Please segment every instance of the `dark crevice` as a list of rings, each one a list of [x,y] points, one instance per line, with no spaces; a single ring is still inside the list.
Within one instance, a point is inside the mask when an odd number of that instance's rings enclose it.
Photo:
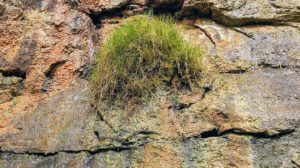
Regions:
[[[171,104],[172,105],[168,108],[171,109],[175,112],[177,112],[188,108],[194,104],[195,103],[181,103],[176,101],[172,101]]]
[[[211,8],[213,4],[214,3],[206,2],[200,2],[196,5],[197,7],[188,6],[190,7],[185,6],[184,8],[180,7],[182,8],[177,12],[177,16],[181,19],[193,19],[204,18],[211,19],[212,17],[213,12],[212,12]]]
[[[160,134],[154,131],[147,131],[141,130],[143,131],[139,131],[133,134],[126,139],[129,139],[133,137],[139,135],[143,135],[147,136],[152,135],[160,135]]]
[[[65,64],[66,61],[60,61],[58,62],[57,62],[51,65],[47,71],[45,73],[45,79],[42,85],[41,91],[43,92],[47,92],[51,84],[51,80],[53,79],[54,75],[58,68],[62,66],[64,64]]]
[[[26,72],[23,71],[19,69],[14,69],[12,70],[0,71],[4,77],[19,77],[23,79],[26,79]]]
[[[277,21],[262,20],[258,20],[244,19],[245,20],[241,20],[240,23],[238,23],[234,25],[232,25],[224,23],[220,23],[230,27],[231,26],[247,27],[248,26],[285,26],[286,24],[279,21],[275,22]]]
[[[130,6],[125,6],[121,8],[115,8],[110,10],[106,10],[101,12],[89,11],[91,12],[87,15],[91,18],[92,22],[96,27],[98,29],[102,27],[102,24],[106,23],[106,20],[109,19],[108,23],[112,24],[116,24],[120,23],[116,20],[113,20],[114,17],[127,17],[131,15],[127,15],[125,11],[133,11],[133,13],[148,13],[146,12],[151,10],[149,8],[144,6],[140,6],[142,10],[143,11],[138,12],[134,12],[134,10],[128,10],[131,9]],[[168,8],[156,8],[152,9],[151,7],[152,14],[157,15],[161,15],[161,14],[173,16],[177,10],[178,9]]]
[[[202,132],[201,134],[193,137],[190,137],[183,140],[186,141],[190,139],[206,138],[219,137],[223,137],[229,135],[249,136],[259,139],[274,139],[279,138],[283,136],[288,135],[296,131],[295,130],[295,129],[280,130],[278,134],[274,134],[270,135],[269,133],[265,132],[247,132],[243,130],[239,129],[231,129],[220,132],[218,128],[214,128],[214,129]]]
[[[254,34],[251,32],[247,32],[239,28],[235,27],[233,27],[232,30],[245,36],[251,39],[254,39]]]
[[[62,66],[66,61],[60,61],[58,62],[57,62],[53,64],[51,64],[50,68],[45,72],[45,76],[52,79],[54,75],[54,74],[58,68]]]
[[[136,134],[149,135],[160,135],[156,132],[152,131],[140,131]]]
[[[176,12],[180,11],[183,5],[183,1],[175,2],[171,4],[163,5],[159,5],[158,7],[154,7],[156,6],[154,1],[152,0],[149,1],[147,6],[152,7],[151,10],[152,10],[154,15],[170,15],[174,16],[176,13]]]
[[[193,27],[200,29],[206,36],[215,47],[216,45],[216,43],[213,38],[205,29],[200,26],[193,25],[195,26]]]
[[[31,152],[25,151],[27,152],[22,152],[8,151],[0,150],[0,155],[3,154],[21,155],[31,155],[43,157],[49,157],[57,155],[60,153],[71,154],[78,154],[84,152],[88,153],[92,155],[94,155],[98,153],[103,153],[112,151],[117,152],[125,151],[130,150],[133,148],[125,147],[115,147],[113,148],[102,148],[94,150],[60,150],[56,152]]]
[[[214,128],[210,130],[208,130],[203,132],[198,135],[190,137],[185,138],[184,137],[182,141],[185,142],[186,142],[192,139],[203,139],[215,137],[221,137],[220,133],[218,132],[218,128]]]
[[[100,139],[100,135],[98,131],[94,131],[94,135],[96,136],[99,141]]]
[[[11,91],[11,95],[14,97],[18,97],[16,96],[22,95],[24,87],[26,77],[26,73],[20,70],[12,70],[8,71],[0,71],[0,76],[1,74],[4,78],[8,78],[8,80],[3,79],[4,81],[0,81],[0,89],[10,89]],[[13,80],[9,78],[18,78],[15,80]],[[4,82],[5,80],[7,82]]]
[[[191,7],[182,9],[184,1],[176,1],[171,4],[155,4],[156,2],[152,0],[149,0],[145,6],[141,5],[137,5],[139,6],[144,9],[142,13],[150,9],[154,15],[170,15],[180,20],[185,19],[183,18],[189,19],[193,19],[204,18],[212,20],[221,25],[228,27],[232,27],[233,30],[242,34],[249,38],[253,39],[253,34],[245,32],[241,30],[236,28],[236,26],[242,27],[253,26],[290,26],[284,22],[279,19],[271,20],[266,19],[244,18],[240,19],[232,18],[229,16],[224,15],[217,10],[213,8],[212,3],[207,3],[202,4],[202,9],[198,9]],[[104,20],[107,18],[131,16],[126,14],[124,16],[124,11],[131,11],[130,5],[135,5],[137,4],[124,4],[123,6],[101,11],[102,12],[91,10],[87,13],[91,19],[96,28],[101,28],[102,22]],[[216,45],[210,36],[208,36],[214,45]],[[201,30],[206,34],[205,30]]]
[[[60,153],[73,154],[78,154],[82,152],[84,152],[88,153],[92,155],[99,153],[103,153],[112,151],[117,152],[127,151],[133,149],[135,144],[134,142],[127,141],[123,141],[122,144],[126,146],[124,146],[108,148],[101,148],[93,150],[60,150],[56,152],[41,152],[37,151],[29,152],[28,151],[24,152],[20,152],[10,151],[0,150],[0,155],[3,154],[24,155],[31,155],[43,157],[49,157],[54,156]],[[217,128],[208,131],[206,131],[197,136],[184,139],[183,140],[183,141],[187,141],[190,139],[204,138],[221,137],[232,134],[236,135],[245,136],[250,136],[259,139],[273,139],[280,138],[283,136],[288,135],[294,132],[296,130],[292,129],[282,130],[279,134],[270,135],[266,132],[246,132],[242,130],[238,129],[230,129],[220,133]],[[141,134],[148,135],[158,134],[158,133],[151,131],[141,131],[137,133],[136,133],[129,137],[129,138],[133,136]],[[141,144],[137,146],[142,146],[146,143],[141,143],[143,144]],[[98,134],[100,133],[95,133]]]
[[[206,131],[200,134],[200,137],[203,138],[217,137],[221,136],[218,134],[218,130],[216,129],[211,129],[213,130]]]
[[[83,65],[81,68],[76,71],[78,74],[79,78],[83,79],[88,80],[90,76],[89,76],[91,73],[91,66],[87,64],[88,65]]]
[[[97,111],[96,114],[96,116],[97,120],[102,122],[106,124],[109,128],[115,132],[117,132],[109,122],[105,120],[105,119],[101,112]],[[100,138],[99,135],[99,133],[97,137]]]
[[[126,8],[114,8],[116,9],[107,10],[102,12],[98,12],[90,11],[90,14],[88,14],[91,19],[93,24],[95,25],[97,29],[101,28],[102,23],[104,19],[108,18],[117,17],[123,17],[123,13],[121,12]],[[118,23],[117,21],[116,23]],[[113,21],[112,22],[113,24]]]
[[[235,70],[230,70],[222,73],[227,74],[243,74],[247,72],[247,70],[242,69],[239,69]]]
[[[210,84],[205,86],[204,85],[203,90],[204,88],[201,100],[205,98],[208,93],[212,91],[212,85]]]
[[[189,108],[197,102],[197,101],[189,103],[183,103],[176,100],[171,100],[171,104],[168,108],[173,110],[175,112],[179,112],[185,109],[188,109]],[[202,87],[203,91],[202,89],[202,95],[201,93],[200,97],[199,101],[200,100],[204,99],[207,94],[212,91],[212,87],[213,87],[212,85],[213,81],[210,83],[209,83]]]
[[[231,134],[246,136],[249,136],[262,139],[277,138],[293,133],[296,130],[294,129],[281,130],[278,134],[270,135],[269,133],[265,132],[246,132],[242,130],[238,129],[230,129],[225,131],[218,135],[220,135],[221,136]]]
[[[57,152],[50,153],[36,152],[27,152],[29,151],[23,152],[7,151],[0,150],[0,156],[1,154],[5,154],[20,155],[33,155],[42,157],[46,157],[53,156],[59,153]]]
[[[288,66],[284,65],[279,65],[271,64],[263,62],[257,65],[260,67],[267,68],[277,69],[288,68],[290,68]]]
[[[89,153],[92,154],[103,153],[112,151],[117,152],[127,151],[133,149],[130,147],[117,147],[113,148],[106,148],[98,149],[94,151],[84,151]],[[63,151],[67,153],[69,151]]]
[[[226,18],[229,20],[223,21],[217,18],[210,18],[214,21],[222,25],[229,27],[234,27],[238,26],[240,27],[257,26],[282,26],[283,24],[279,22],[264,20],[252,20],[249,18],[248,20],[248,18],[237,20],[224,16],[220,16]]]
[[[93,24],[95,25],[97,29],[101,28],[103,23],[106,23],[107,19],[110,24],[116,24],[120,23],[116,20],[113,20],[114,17],[128,17],[135,14],[142,13],[150,13],[154,15],[169,15],[174,16],[176,12],[180,10],[182,6],[183,2],[182,0],[182,2],[174,4],[162,6],[158,8],[152,7],[151,8],[152,4],[150,1],[146,6],[141,5],[131,4],[126,4],[121,7],[117,7],[112,9],[106,10],[100,11],[102,12],[90,10],[87,14],[91,19]],[[135,6],[134,8],[131,6]],[[131,10],[131,14],[129,14],[130,12]]]
[[[125,141],[123,143],[122,141],[122,146],[131,146],[135,145],[135,142]]]

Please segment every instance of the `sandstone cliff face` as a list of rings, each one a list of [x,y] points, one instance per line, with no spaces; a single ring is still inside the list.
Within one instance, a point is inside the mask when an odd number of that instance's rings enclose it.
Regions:
[[[0,0],[0,158],[0,168],[79,167],[192,167],[300,167],[300,22],[300,1],[266,0],[191,0],[181,1],[173,0],[133,1],[119,0],[107,1],[89,0],[85,1],[69,0]],[[182,33],[185,38],[201,45],[206,54],[204,61],[207,69],[202,81],[201,89],[195,93],[176,94],[161,90],[143,107],[133,112],[119,110],[103,111],[95,111],[91,105],[91,95],[87,80],[90,66],[97,51],[101,45],[101,41],[109,35],[113,29],[124,21],[116,16],[129,15],[143,10],[148,7],[152,7],[162,12],[171,11],[181,20],[178,24],[188,27]]]

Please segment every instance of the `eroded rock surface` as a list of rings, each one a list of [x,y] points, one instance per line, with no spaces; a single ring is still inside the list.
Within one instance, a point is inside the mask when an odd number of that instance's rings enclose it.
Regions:
[[[80,1],[74,0],[0,1],[0,159],[0,167],[7,168],[22,167],[26,168],[69,167],[75,168],[92,167],[110,167],[114,168],[141,167],[184,167],[300,167],[300,139],[299,135],[300,113],[300,16],[300,5],[298,0],[287,1],[247,0],[227,1],[220,0],[152,1]],[[92,106],[91,95],[87,81],[90,65],[102,41],[110,35],[114,27],[121,25],[124,20],[113,16],[123,14],[128,16],[141,11],[151,6],[164,12],[177,10],[176,16],[195,19],[184,19],[177,24],[183,27],[182,32],[184,38],[201,45],[206,56],[203,61],[207,69],[204,73],[200,88],[189,92],[172,92],[162,89],[157,91],[152,99],[141,107],[133,110],[122,110],[118,109],[97,111]]]
[[[211,15],[212,19],[221,23],[232,26],[236,25],[267,24],[271,24],[289,22],[299,22],[300,16],[300,2],[297,0],[286,1],[280,0],[254,0],[250,1],[246,0],[188,0],[184,1],[181,13],[184,15],[194,14],[205,15]]]

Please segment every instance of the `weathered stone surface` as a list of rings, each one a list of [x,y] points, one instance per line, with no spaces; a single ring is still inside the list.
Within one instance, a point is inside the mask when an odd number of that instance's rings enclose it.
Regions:
[[[34,155],[28,154],[19,154],[1,153],[0,156],[0,162],[2,167],[9,168],[14,168],[18,167],[27,168],[38,168],[59,167],[63,167],[82,168],[86,166],[87,166],[90,161],[90,154],[83,152],[82,153],[74,154],[61,153],[51,156]]]
[[[240,75],[239,74],[222,77],[226,81],[223,85],[221,81],[218,85],[225,87],[219,91],[216,91],[216,97],[209,100],[209,95],[205,98],[212,102],[218,100],[218,102],[212,104],[211,109],[222,113],[228,121],[231,115],[233,120],[226,123],[222,123],[219,131],[226,130],[235,129],[238,131],[244,131],[252,133],[259,132],[263,133],[269,136],[288,132],[296,129],[300,114],[299,98],[299,86],[300,76],[298,70],[287,69],[279,70],[270,69],[268,70],[256,71]]]
[[[60,92],[49,100],[39,103],[35,110],[15,117],[12,123],[17,130],[15,133],[5,134],[0,137],[0,146],[3,151],[28,152],[54,153],[58,151],[65,151],[72,150],[70,151],[91,150],[95,146],[97,138],[93,133],[96,114],[91,110],[89,102],[91,102],[86,95],[88,95],[88,91],[85,86],[80,86],[76,90],[72,89]]]
[[[299,136],[299,132],[298,132],[293,133],[293,134],[281,137],[282,138],[266,139],[253,139],[252,138],[251,143],[253,154],[253,166],[256,167],[284,167],[282,168],[298,167],[299,165],[299,160],[298,156],[300,149],[299,147],[300,143]]]
[[[86,0],[84,1],[76,1],[76,5],[81,9],[88,13],[93,12],[102,12],[117,9],[121,8],[128,4],[129,0]]]
[[[124,9],[133,11],[145,5],[156,8],[174,10],[182,1],[82,1],[72,0],[0,1],[0,156],[0,167],[7,168],[23,167],[27,168],[70,167],[74,168],[91,167],[133,168],[148,167],[184,167],[299,167],[300,140],[299,136],[300,108],[300,61],[299,1],[267,1],[263,0],[245,1],[218,1],[212,0],[184,1],[182,9],[178,14],[184,16],[191,14],[195,17],[206,15],[208,19],[184,20],[180,24],[186,27],[186,22],[193,26],[181,31],[185,38],[201,45],[206,54],[204,61],[207,68],[200,83],[200,88],[189,92],[173,92],[160,88],[153,98],[139,108],[126,110],[117,109],[94,111],[86,79],[89,72],[89,66],[97,49],[97,42],[103,42],[116,26],[123,24],[126,20],[113,18],[114,10]],[[101,29],[95,29],[91,19],[102,19],[102,15],[112,15],[113,19],[99,20]],[[227,26],[245,25],[242,27],[226,27]]]
[[[0,3],[0,15],[2,15],[4,13],[5,9],[5,5],[1,2]]]
[[[46,78],[47,73],[52,73],[52,82],[48,92],[56,92],[58,88],[68,87],[72,81],[78,77],[78,71],[89,62],[94,52],[92,36],[92,32],[94,28],[90,19],[87,15],[72,9],[60,1],[52,2],[52,6],[51,10],[46,10],[42,7],[51,1],[23,1],[21,2],[4,2],[6,9],[0,20],[1,23],[0,30],[1,35],[0,40],[1,48],[0,53],[1,63],[0,72],[14,72],[14,74],[22,74],[25,78],[25,94],[40,94],[43,83]],[[28,6],[35,6],[32,10],[23,10],[23,7],[27,9]],[[33,4],[38,3],[38,5]]]
[[[74,81],[81,77],[81,73],[92,58],[95,49],[92,34],[94,27],[89,17],[82,13],[72,9],[62,1],[6,1],[1,3],[5,8],[4,12],[0,15],[0,71],[4,77],[0,76],[0,89],[12,89],[15,97],[10,101],[0,105],[0,118],[1,122],[0,131],[0,135],[10,132],[12,133],[17,130],[12,123],[13,118],[20,116],[25,112],[32,112],[39,102],[44,99],[50,97],[59,91],[74,85]],[[74,25],[74,19],[76,24]]]
[[[217,138],[212,138],[203,140],[197,139],[193,139],[182,142],[174,142],[176,141],[151,143],[137,149],[117,151],[101,151],[94,153],[78,152],[80,153],[65,153],[63,152],[48,156],[42,156],[30,154],[22,154],[2,153],[0,158],[2,165],[9,168],[12,167],[42,167],[42,168],[51,166],[56,167],[62,167],[62,166],[78,168],[85,167],[90,167],[94,168],[99,167],[121,168],[132,167],[136,168],[141,167],[149,168],[170,167],[174,168],[179,167],[205,167],[210,166],[223,167],[221,166],[245,167],[250,166],[251,162],[250,157],[249,138],[234,136],[227,136],[229,137]],[[227,154],[231,152],[231,156]]]
[[[295,27],[285,26],[248,26],[240,28],[238,27],[232,27],[230,28],[222,26],[210,21],[204,20],[197,20],[188,24],[192,24],[200,30],[191,29],[186,31],[186,37],[198,43],[202,44],[205,52],[209,55],[219,71],[224,72],[236,72],[246,70],[250,68],[259,66],[279,68],[289,67],[291,68],[296,67],[300,67],[300,49],[299,45],[300,39],[299,29]]]
[[[24,86],[23,81],[24,80],[20,77],[19,77],[11,76],[13,77],[7,76],[3,76],[0,72],[0,104],[5,103],[11,101],[15,97],[22,94]]]
[[[173,96],[162,93],[156,96],[160,101],[155,100],[144,108],[131,114],[124,111],[102,111],[100,116],[92,111],[87,97],[88,93],[86,86],[82,84],[72,89],[61,92],[50,99],[40,103],[34,112],[26,113],[15,119],[13,123],[18,130],[14,133],[8,133],[1,136],[1,151],[13,151],[19,153],[34,153],[29,156],[18,154],[1,154],[8,165],[10,157],[18,157],[21,164],[26,164],[25,160],[33,159],[46,165],[61,152],[66,154],[68,158],[78,156],[67,151],[77,153],[87,151],[99,153],[100,156],[93,156],[96,160],[100,159],[104,152],[113,149],[131,148],[137,155],[122,154],[116,151],[110,157],[120,156],[123,160],[111,163],[109,158],[104,162],[112,167],[129,164],[133,167],[158,167],[162,165],[174,167],[195,167],[209,165],[220,167],[223,163],[237,167],[250,167],[254,164],[251,159],[252,151],[261,149],[260,143],[251,142],[264,142],[268,145],[279,144],[287,141],[272,140],[274,136],[280,136],[295,131],[295,136],[299,133],[298,126],[300,118],[298,90],[293,88],[299,88],[300,75],[298,71],[291,69],[269,69],[265,70],[258,70],[244,74],[232,74],[222,75],[216,78],[211,91],[205,95],[204,99],[196,101],[191,107],[176,112],[171,109],[165,96]],[[271,153],[275,150],[264,150],[270,158],[278,157],[284,161],[288,158],[291,164],[291,158],[290,154],[284,156]],[[64,157],[60,157],[53,162],[58,165],[62,162],[69,166],[73,164],[80,167],[81,163],[66,162]],[[35,153],[54,153],[49,156],[41,157]],[[292,145],[299,142],[290,138],[288,142]],[[287,145],[285,151],[292,150],[292,146]],[[92,156],[84,156],[81,160],[86,160]],[[180,97],[179,102],[185,102],[184,97]],[[201,146],[195,147],[196,143]],[[255,155],[259,158],[264,156]],[[194,159],[184,160],[191,157]],[[225,144],[221,148],[220,144]],[[233,154],[228,155],[229,151]]]
[[[220,137],[215,137],[203,139],[194,138],[183,141],[166,141],[151,143],[136,149],[127,150],[99,151],[94,153],[82,152],[74,153],[62,152],[48,156],[35,154],[24,154],[2,153],[0,154],[1,165],[8,168],[17,167],[34,167],[45,168],[50,166],[55,167],[72,167],[76,168],[89,167],[93,168],[104,167],[119,168],[132,167],[136,168],[141,167],[151,168],[168,167],[176,168],[177,167],[188,167],[192,168],[205,167],[267,167],[271,166],[278,167],[291,167],[296,164],[299,141],[298,135],[295,134],[273,139],[259,139],[243,136],[231,135]]]
[[[286,1],[278,0],[273,1],[265,0],[254,0],[250,1],[244,0],[188,0],[183,3],[182,11],[180,15],[188,15],[192,14],[197,15],[197,14],[204,15],[211,15],[212,19],[221,23],[232,26],[254,24],[258,24],[288,22],[290,21],[295,22],[300,22],[300,2],[297,0]]]
[[[298,167],[300,166],[300,159],[299,161],[300,157],[299,159],[299,153],[295,153],[293,156],[292,161],[293,164]]]
[[[142,110],[129,115],[120,111],[116,112],[112,111],[106,112],[101,112],[107,122],[116,130],[124,130],[116,135],[118,137],[127,133],[134,135],[129,137],[134,139],[138,132],[146,134],[152,138],[179,139],[202,135],[206,132],[211,130],[214,135],[229,133],[243,133],[251,135],[273,136],[291,132],[295,130],[300,118],[299,107],[299,90],[300,76],[297,70],[288,69],[278,70],[271,69],[267,70],[258,70],[244,74],[231,74],[218,76],[214,80],[212,91],[206,94],[204,99],[199,100],[200,95],[193,95],[197,98],[191,100],[194,104],[187,109],[180,110],[180,112],[173,111],[171,107],[171,99],[173,95],[167,94],[156,95],[159,102],[155,101],[147,107]],[[185,97],[179,97],[177,102],[184,102]],[[213,133],[213,129],[217,131],[217,133]]]
[[[21,83],[24,80],[20,77],[12,76],[5,76],[0,73],[0,87],[1,89],[5,89],[12,88],[12,87],[17,85]]]
[[[0,104],[11,101],[13,98],[12,91],[10,90],[0,90]]]

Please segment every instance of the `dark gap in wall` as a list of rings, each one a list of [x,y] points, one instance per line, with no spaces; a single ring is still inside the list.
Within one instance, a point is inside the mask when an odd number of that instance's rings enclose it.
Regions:
[[[53,64],[52,63],[50,67],[45,73],[46,77],[53,78],[53,76],[57,69],[65,63],[67,61],[61,61],[57,62]]]
[[[50,86],[52,78],[53,80],[54,74],[57,70],[57,69],[63,65],[66,61],[60,61],[58,62],[57,62],[51,65],[50,67],[45,73],[46,78],[45,79],[42,85],[41,91],[43,92],[47,92],[47,91]]]
[[[132,15],[128,15],[124,14],[124,12],[130,10],[130,5],[126,5],[126,6],[120,8],[116,8],[99,12],[94,11],[90,11],[89,14],[88,14],[91,19],[93,24],[95,25],[97,29],[101,28],[102,23],[103,25],[103,20],[110,18],[110,19],[114,17],[128,17]],[[140,7],[145,9],[141,12],[135,12],[135,14],[142,13],[146,13],[144,14],[151,13],[154,15],[165,15],[174,16],[176,12],[180,10],[182,6],[183,3],[181,2],[180,4],[168,5],[158,8],[150,8],[151,4],[146,6],[140,6]],[[114,23],[114,21],[112,20],[110,20],[111,24],[116,24],[119,22]]]
[[[172,108],[173,111],[176,112],[189,108],[190,106],[194,104],[195,103],[188,103],[188,104],[175,101],[172,101],[171,104],[172,105],[168,108]]]
[[[0,71],[0,74],[1,72],[3,76],[8,77],[19,77],[23,79],[27,78],[26,77],[26,72],[23,71],[19,69],[12,69],[14,70],[10,70]]]
[[[200,134],[201,138],[208,138],[213,137],[217,137],[221,136],[218,134],[218,130],[216,129],[211,129],[213,130],[206,131],[202,133],[201,132],[201,136]]]
[[[210,84],[208,85],[207,85],[203,87],[203,91],[202,98],[200,99],[204,99],[208,93],[212,91],[212,87],[214,87]]]
[[[237,69],[235,70],[230,70],[226,72],[223,73],[225,74],[243,74],[247,72],[247,70],[241,69]]]
[[[284,130],[279,133],[274,135],[270,135],[266,132],[246,132],[242,130],[236,129],[231,129],[227,130],[223,132],[218,136],[221,136],[231,134],[247,136],[251,136],[252,137],[264,139],[273,138],[280,138],[282,136],[290,134],[294,132],[295,131],[294,129],[290,129]]]
[[[103,18],[104,19],[114,17],[123,17],[122,10],[124,10],[124,8],[116,8],[114,9],[101,12],[90,11],[89,17],[91,18],[92,22],[96,27],[97,29],[101,28]]]
[[[167,7],[169,6],[164,7],[156,8],[151,9],[153,10],[153,14],[156,15],[164,15],[175,16],[175,13],[179,10],[181,9],[182,4],[180,4],[176,6]]]

